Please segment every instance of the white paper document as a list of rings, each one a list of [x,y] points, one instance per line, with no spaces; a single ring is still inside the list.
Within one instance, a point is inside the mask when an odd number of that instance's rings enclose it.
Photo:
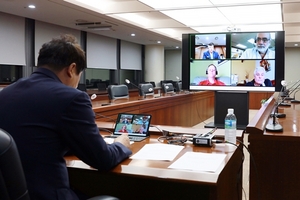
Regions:
[[[163,160],[172,161],[184,147],[182,146],[171,145],[165,144],[147,144],[142,148],[141,148],[138,152],[129,158],[133,159],[137,159],[152,160]]]
[[[220,154],[206,153],[190,152],[186,152],[186,153],[167,168],[169,168],[187,170],[199,171],[216,172],[220,166],[225,160],[226,154]]]

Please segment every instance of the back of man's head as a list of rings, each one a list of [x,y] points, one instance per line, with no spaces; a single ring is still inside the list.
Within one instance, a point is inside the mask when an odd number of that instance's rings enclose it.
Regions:
[[[46,66],[51,69],[55,71],[59,71],[73,63],[76,63],[77,72],[78,74],[86,68],[85,53],[77,42],[76,38],[72,35],[65,34],[57,38],[53,38],[51,41],[46,43],[42,45],[42,47],[39,52],[37,67],[41,67]]]

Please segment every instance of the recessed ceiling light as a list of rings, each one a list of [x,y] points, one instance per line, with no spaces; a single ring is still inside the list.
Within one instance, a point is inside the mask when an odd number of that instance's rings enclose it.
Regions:
[[[294,46],[298,46],[298,44],[294,44]]]
[[[161,41],[157,41],[157,43],[161,43]]]
[[[36,9],[35,5],[29,5],[28,8],[34,9],[35,7]]]
[[[132,33],[131,36],[135,36],[135,33]]]

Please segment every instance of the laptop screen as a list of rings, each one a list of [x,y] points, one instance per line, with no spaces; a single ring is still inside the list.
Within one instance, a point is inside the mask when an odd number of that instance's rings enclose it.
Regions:
[[[118,116],[115,127],[114,131],[114,135],[119,135],[123,133],[128,133],[129,136],[142,136],[146,137],[149,136],[149,130],[151,119],[151,115],[147,114],[137,114],[123,113],[119,113]]]

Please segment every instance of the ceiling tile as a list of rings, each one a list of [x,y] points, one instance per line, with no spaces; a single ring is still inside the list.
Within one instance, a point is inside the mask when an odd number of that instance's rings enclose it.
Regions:
[[[161,12],[176,20],[188,26],[193,26],[191,27],[200,26],[205,26],[213,24],[217,26],[219,23],[219,25],[226,24],[230,24],[230,22],[221,14],[217,8],[204,8],[200,9],[195,9],[181,10],[163,11]]]
[[[280,4],[276,4],[274,5],[261,5],[247,6],[225,7],[220,7],[219,9],[230,22],[234,24],[260,24],[265,23],[263,24],[269,23],[282,22],[281,11]]]

